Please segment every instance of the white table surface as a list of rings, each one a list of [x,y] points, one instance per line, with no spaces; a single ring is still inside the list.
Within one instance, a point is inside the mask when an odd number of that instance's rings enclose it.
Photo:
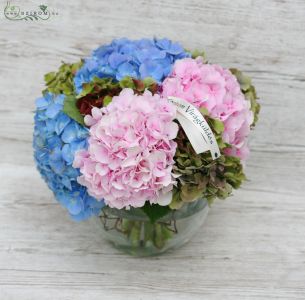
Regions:
[[[267,0],[178,1],[173,0],[153,1],[146,0],[56,1],[45,3],[59,12],[59,16],[44,22],[7,21],[1,13],[0,24],[0,264],[0,300],[12,300],[149,299],[305,299],[305,63],[305,0]],[[210,211],[207,221],[190,243],[175,252],[152,258],[134,258],[118,252],[100,239],[89,222],[75,223],[68,218],[66,213],[55,200],[35,169],[32,157],[32,135],[34,100],[43,88],[43,74],[57,69],[61,61],[72,62],[89,54],[92,49],[117,37],[127,36],[131,38],[150,37],[155,35],[181,41],[188,48],[204,48],[210,60],[228,67],[238,67],[252,76],[262,102],[260,121],[253,136],[251,157],[246,170],[249,180],[233,197],[224,201],[217,201]],[[37,6],[40,2],[15,0],[15,4]]]

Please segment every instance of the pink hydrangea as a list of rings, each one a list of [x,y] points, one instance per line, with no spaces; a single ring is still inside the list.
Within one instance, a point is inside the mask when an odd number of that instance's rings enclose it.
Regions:
[[[198,57],[197,59],[186,58],[175,62],[173,69],[172,74],[163,81],[163,90],[162,94],[164,97],[173,96],[183,98],[199,108],[204,107],[208,110],[211,116],[222,121],[225,127],[223,135],[223,140],[233,146],[227,149],[225,154],[237,156],[244,160],[247,158],[249,151],[247,144],[247,137],[250,131],[250,126],[253,121],[253,114],[250,108],[250,102],[246,100],[240,89],[240,86],[235,76],[228,70],[217,65],[209,64],[204,64],[202,58]]]
[[[172,175],[173,158],[176,150],[176,143],[172,140],[177,137],[178,127],[174,120],[176,113],[175,107],[165,99],[156,94],[154,95],[147,91],[142,95],[135,95],[132,89],[123,89],[119,96],[113,97],[112,101],[108,106],[101,109],[97,108],[92,108],[92,116],[86,115],[85,122],[90,128],[90,133],[88,150],[81,150],[76,153],[73,166],[80,169],[81,174],[78,178],[78,182],[87,187],[89,194],[98,199],[104,199],[107,205],[120,209],[126,207],[142,207],[147,199],[152,203],[167,205],[170,200],[167,196],[175,181]]]

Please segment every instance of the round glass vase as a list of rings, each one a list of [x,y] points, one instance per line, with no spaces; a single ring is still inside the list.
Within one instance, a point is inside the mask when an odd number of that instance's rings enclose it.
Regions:
[[[201,226],[206,218],[209,208],[207,201],[203,198],[187,204],[178,210],[173,210],[160,219],[153,223],[149,219],[141,208],[132,208],[129,210],[121,210],[108,207],[104,207],[100,215],[94,219],[98,225],[99,230],[104,238],[113,244],[115,248],[135,256],[147,256],[158,255],[168,250],[177,248],[188,242]]]

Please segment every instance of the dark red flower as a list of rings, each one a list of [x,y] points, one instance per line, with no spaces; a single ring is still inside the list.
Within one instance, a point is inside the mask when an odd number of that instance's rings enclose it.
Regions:
[[[117,95],[121,92],[122,88],[118,84],[105,88],[103,88],[98,85],[94,86],[94,88],[92,92],[79,99],[76,103],[77,107],[82,115],[86,115],[91,114],[92,107],[96,107],[100,108],[104,106],[104,100],[106,96],[112,97]],[[146,88],[154,94],[154,93],[158,92],[159,87],[157,83],[152,83],[149,87],[145,87],[145,85],[143,81],[136,79],[132,79],[134,86],[134,92],[137,94],[143,94]]]
[[[99,108],[103,107],[103,101],[104,97],[100,97],[96,95],[90,94],[87,95],[81,98],[77,101],[77,106],[81,114],[84,115],[91,114],[91,109],[94,107],[99,107]]]
[[[122,89],[118,87],[107,90],[101,90],[96,93],[87,94],[87,95],[79,99],[78,100],[76,104],[81,114],[84,115],[91,114],[92,107],[96,107],[100,108],[104,106],[104,99],[107,95],[108,96],[112,97],[119,94],[121,90]]]

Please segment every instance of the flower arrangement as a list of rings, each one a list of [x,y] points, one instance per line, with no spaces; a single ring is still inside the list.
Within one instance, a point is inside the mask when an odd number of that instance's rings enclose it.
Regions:
[[[110,220],[109,214],[116,214],[114,226],[131,241],[131,245],[148,244],[161,249],[174,233],[165,219],[170,215],[179,215],[190,207],[200,210],[201,203],[211,203],[216,198],[223,199],[231,195],[233,189],[237,189],[245,179],[244,165],[249,153],[247,139],[257,120],[260,107],[254,87],[248,77],[236,69],[226,69],[206,61],[203,53],[186,51],[180,44],[166,39],[153,39],[134,40],[118,39],[93,51],[91,56],[74,64],[63,64],[57,72],[45,74],[46,87],[41,98],[36,99],[35,123],[33,144],[35,160],[39,171],[58,201],[66,208],[73,219],[84,220],[94,216]],[[206,142],[205,151],[198,151],[193,137],[201,131],[204,141],[198,147]],[[148,219],[143,228],[141,221],[128,219],[123,216],[132,212]],[[214,157],[209,150],[213,141],[219,155]]]

